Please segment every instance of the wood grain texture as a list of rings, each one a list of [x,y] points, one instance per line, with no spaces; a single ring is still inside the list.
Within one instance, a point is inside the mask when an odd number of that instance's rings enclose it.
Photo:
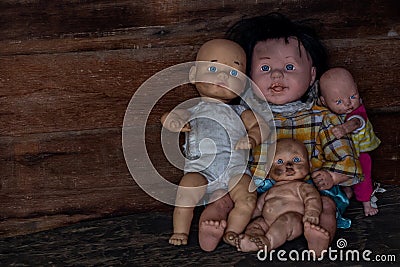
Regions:
[[[158,71],[176,64],[194,60],[195,50],[193,46],[183,46],[169,49],[153,48],[130,50],[110,50],[94,52],[80,52],[53,54],[37,54],[0,57],[0,113],[4,119],[0,121],[0,134],[11,136],[33,133],[121,127],[126,108],[131,98],[139,86]],[[368,109],[392,107],[400,108],[400,94],[397,71],[400,67],[400,58],[396,56],[399,39],[388,38],[380,39],[326,40],[330,52],[333,66],[345,66],[353,73],[358,83],[359,89]],[[159,105],[166,108],[164,111],[172,108],[170,99],[162,98]],[[184,91],[185,96],[194,96],[195,92],[189,93]],[[158,119],[151,118],[150,123],[157,123]],[[372,61],[374,66],[368,66]],[[157,112],[158,118],[162,114]]]
[[[314,1],[304,0],[285,1],[275,0],[249,1],[189,1],[63,0],[59,1],[39,0],[3,0],[0,6],[0,235],[9,236],[38,231],[83,220],[149,210],[171,210],[171,207],[149,197],[135,182],[126,165],[121,139],[124,117],[128,104],[138,88],[154,74],[175,64],[193,61],[200,45],[206,40],[223,37],[226,29],[242,18],[279,11],[294,19],[307,20],[318,32],[329,51],[331,66],[346,66],[354,75],[376,133],[382,142],[379,148],[371,153],[374,159],[373,178],[379,182],[400,184],[398,125],[400,121],[400,95],[398,70],[400,66],[400,2],[396,0],[362,1],[341,0],[333,2],[329,0]],[[184,85],[169,92],[156,103],[147,122],[145,139],[147,151],[158,172],[169,181],[177,184],[183,172],[170,164],[163,153],[160,141],[160,116],[183,101],[198,96],[192,86]]]
[[[0,238],[0,260],[4,266],[41,266],[45,265],[68,266],[141,266],[145,267],[164,266],[248,266],[261,267],[268,266],[272,267],[305,266],[316,266],[315,262],[308,260],[303,252],[307,253],[307,243],[305,237],[300,237],[279,247],[279,251],[284,251],[289,253],[271,254],[264,260],[257,259],[257,252],[244,253],[237,250],[222,241],[213,253],[203,251],[199,246],[198,239],[198,221],[201,209],[196,209],[187,246],[172,246],[167,242],[172,232],[172,213],[158,212],[150,212],[82,222],[69,226],[24,236],[20,236],[8,238]],[[363,217],[362,212],[362,204],[352,200],[344,216],[352,220],[352,225],[350,229],[338,229],[332,243],[332,251],[331,256],[327,256],[322,260],[318,260],[318,266],[322,267],[339,266],[354,266],[356,261],[358,265],[367,266],[396,266],[400,252],[399,240],[400,236],[400,226],[397,222],[400,211],[400,186],[385,186],[387,192],[378,195],[379,214],[375,216]],[[339,239],[346,240],[346,249],[341,252],[334,247]],[[385,264],[369,263],[364,259],[374,260],[376,255],[379,261],[386,260]],[[295,265],[291,259],[298,259]],[[282,258],[289,261],[282,262]],[[368,255],[368,250],[373,252]]]
[[[307,19],[321,26],[323,35],[332,38],[364,37],[374,35],[386,35],[388,31],[399,23],[399,6],[398,1],[394,0],[371,1],[357,2],[349,0],[343,0],[334,3],[328,0],[315,1],[299,0],[283,2],[279,0],[207,1],[163,1],[157,0],[143,1],[117,1],[105,0],[97,1],[89,0],[81,1],[73,0],[52,1],[34,0],[30,1],[20,0],[7,0],[1,2],[0,7],[1,26],[0,31],[1,40],[9,39],[18,40],[37,38],[54,38],[68,36],[90,36],[99,37],[137,27],[149,27],[167,25],[174,27],[178,24],[201,25],[203,29],[199,34],[222,32],[231,24],[241,18],[276,11],[284,13],[295,19]]]

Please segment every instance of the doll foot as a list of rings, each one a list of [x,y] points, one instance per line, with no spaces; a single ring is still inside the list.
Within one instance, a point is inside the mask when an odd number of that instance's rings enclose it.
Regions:
[[[175,233],[170,237],[169,242],[171,244],[177,246],[183,245],[187,245],[188,237],[188,235],[184,233]]]
[[[230,231],[229,231],[225,233],[223,237],[224,242],[232,246],[236,246],[237,242],[238,244],[239,235],[234,232]]]
[[[206,221],[201,222],[199,228],[199,239],[200,247],[205,251],[213,251],[218,245],[222,238],[223,237],[226,226],[226,222],[225,220],[217,221],[210,220],[206,220]]]
[[[308,249],[314,251],[317,257],[321,256],[322,251],[328,249],[330,241],[330,236],[328,231],[321,227],[310,223],[305,221],[304,226],[304,235],[308,243]]]
[[[239,235],[238,241],[236,245],[238,251],[246,252],[250,252],[257,251],[265,249],[266,250],[271,249],[269,240],[263,236],[251,236],[244,234],[240,234],[242,235]]]
[[[377,214],[379,210],[377,209],[379,208],[375,208],[371,206],[371,202],[369,201],[367,202],[362,202],[365,216],[373,216]]]

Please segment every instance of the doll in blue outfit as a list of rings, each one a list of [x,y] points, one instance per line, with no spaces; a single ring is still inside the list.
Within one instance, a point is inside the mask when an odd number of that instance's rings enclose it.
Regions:
[[[165,128],[174,132],[186,132],[186,141],[184,146],[185,160],[184,173],[178,188],[173,216],[173,233],[169,240],[170,245],[187,245],[194,208],[205,195],[210,195],[209,203],[201,214],[199,225],[199,242],[202,249],[206,251],[213,251],[222,239],[231,245],[235,246],[233,240],[225,238],[226,235],[237,236],[242,233],[249,222],[256,204],[257,194],[250,172],[247,166],[249,150],[263,142],[261,130],[264,126],[257,119],[253,112],[241,105],[230,105],[231,101],[235,99],[243,92],[247,79],[244,73],[246,66],[246,55],[242,48],[234,42],[226,39],[214,39],[203,44],[197,54],[196,63],[189,72],[189,81],[195,85],[201,99],[198,104],[188,109],[175,109],[163,115],[161,121]]]

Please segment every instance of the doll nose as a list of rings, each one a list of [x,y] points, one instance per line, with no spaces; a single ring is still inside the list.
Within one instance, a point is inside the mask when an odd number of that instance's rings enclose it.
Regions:
[[[271,77],[273,79],[279,79],[283,77],[283,73],[279,70],[274,70],[273,72],[272,70]]]
[[[225,71],[220,71],[217,75],[218,78],[222,80],[227,80],[229,76],[228,75]]]
[[[346,107],[350,107],[352,104],[350,100],[345,100],[345,103],[344,103]]]

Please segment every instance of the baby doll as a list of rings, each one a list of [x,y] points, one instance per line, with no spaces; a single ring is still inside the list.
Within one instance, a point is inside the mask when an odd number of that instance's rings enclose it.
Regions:
[[[186,158],[183,176],[179,184],[173,217],[173,233],[168,242],[174,245],[186,245],[193,215],[194,206],[201,200],[206,193],[211,194],[211,200],[219,200],[207,206],[201,216],[199,226],[199,237],[200,245],[203,250],[210,251],[214,250],[222,238],[225,232],[236,235],[242,232],[249,222],[256,204],[257,194],[255,190],[249,190],[254,187],[247,165],[249,150],[262,142],[261,127],[253,112],[241,105],[227,105],[244,91],[246,80],[244,73],[246,65],[246,55],[242,48],[237,44],[229,40],[221,39],[214,39],[203,44],[198,52],[195,65],[190,69],[189,78],[190,82],[194,84],[201,98],[200,103],[189,109],[176,109],[163,115],[161,120],[164,127],[171,131],[178,132],[186,132],[186,140],[184,148]],[[225,242],[235,243],[224,238]]]
[[[279,139],[276,144],[276,151],[270,172],[270,176],[276,182],[273,187],[261,195],[257,202],[257,206],[254,213],[254,217],[260,216],[250,223],[246,229],[245,234],[240,236],[237,242],[237,248],[241,251],[257,251],[262,249],[266,246],[268,251],[275,249],[283,244],[288,240],[292,240],[304,233],[308,243],[309,250],[314,250],[318,257],[323,250],[328,248],[328,243],[329,233],[324,229],[318,226],[322,205],[320,195],[317,189],[311,184],[304,181],[305,177],[310,173],[310,166],[307,149],[302,142],[292,139]],[[310,232],[313,236],[317,230],[325,241],[324,247],[319,243],[313,242],[313,238],[309,238]]]
[[[374,150],[379,146],[380,141],[375,135],[371,124],[367,117],[367,114],[358,92],[357,86],[350,72],[343,68],[332,68],[326,72],[321,76],[320,83],[321,102],[333,112],[343,117],[345,122],[332,128],[332,131],[336,138],[341,138],[346,135],[350,134],[355,145],[364,176],[364,181],[353,186],[355,196],[357,200],[363,202],[364,212],[365,216],[371,216],[377,214],[378,209],[371,206],[371,197],[373,190],[371,175],[371,167],[372,161],[370,156],[367,152]]]
[[[259,115],[264,116],[266,110],[271,109],[274,117],[277,138],[293,138],[302,142],[306,145],[311,165],[311,177],[315,185],[321,193],[328,195],[321,197],[323,209],[320,218],[320,226],[328,231],[330,243],[335,234],[336,227],[350,227],[350,222],[340,217],[349,203],[345,194],[339,190],[338,184],[349,186],[359,182],[362,177],[361,168],[354,151],[353,142],[346,136],[336,140],[331,131],[332,126],[341,124],[339,117],[323,107],[316,105],[318,97],[314,83],[325,69],[327,57],[324,47],[312,29],[302,24],[294,22],[279,13],[271,13],[267,15],[241,20],[228,31],[229,38],[237,42],[246,50],[247,60],[247,74],[258,87],[246,90],[243,97],[246,101]],[[267,161],[267,152],[262,150],[262,146],[257,146],[253,151],[254,160],[252,169],[254,179],[262,181],[267,178],[268,169],[256,167]],[[324,238],[319,231],[311,231],[308,236],[310,243],[314,237],[317,243]],[[320,247],[324,247],[326,241],[322,240]],[[263,101],[261,97],[265,97],[267,102]]]

